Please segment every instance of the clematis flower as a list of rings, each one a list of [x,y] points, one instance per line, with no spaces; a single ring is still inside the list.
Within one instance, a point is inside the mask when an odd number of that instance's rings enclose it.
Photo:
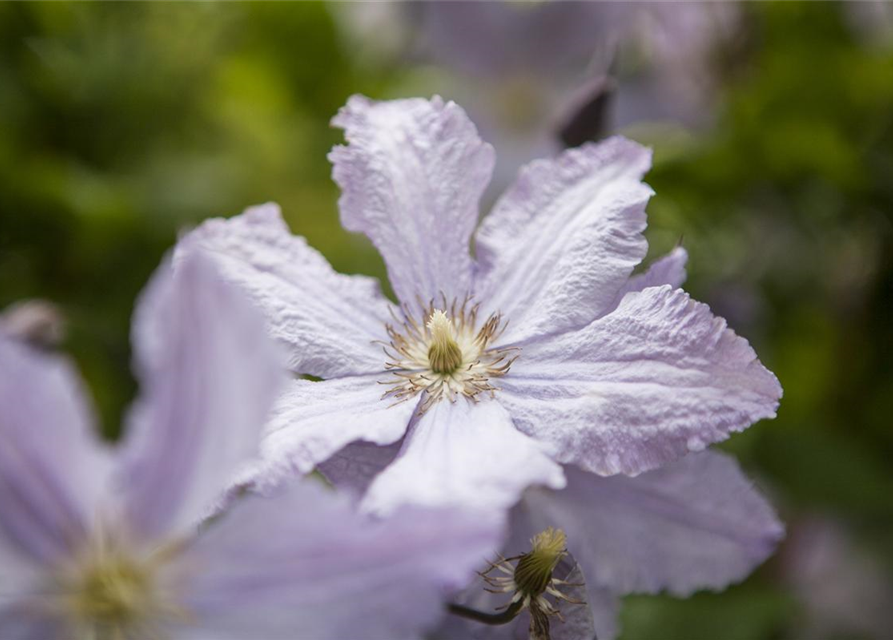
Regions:
[[[770,505],[752,485],[732,458],[715,451],[696,452],[664,467],[632,478],[619,475],[606,478],[568,467],[568,486],[560,491],[532,487],[511,512],[510,537],[483,577],[468,587],[457,599],[466,616],[470,611],[488,614],[491,620],[515,613],[512,621],[494,627],[475,621],[451,615],[431,638],[435,640],[486,640],[544,638],[576,640],[589,639],[609,640],[619,633],[617,617],[622,594],[667,592],[684,598],[701,589],[719,590],[744,578],[773,552],[785,532]]]
[[[256,453],[259,430],[283,372],[256,311],[217,276],[208,263],[196,258],[184,262],[175,277],[163,268],[146,294],[134,330],[143,395],[135,407],[125,443],[114,453],[96,441],[82,390],[66,361],[34,350],[0,334],[0,637],[5,639],[132,638],[373,638],[379,640],[415,637],[441,615],[443,590],[468,579],[469,570],[496,541],[498,532],[487,521],[461,513],[435,514],[409,508],[387,521],[367,521],[347,502],[311,482],[290,485],[273,499],[247,498],[196,531],[234,469]]]
[[[376,102],[355,96],[332,122],[345,129],[348,144],[333,149],[334,179],[342,187],[341,218],[346,229],[365,233],[382,253],[399,306],[389,303],[371,278],[338,274],[302,238],[291,235],[274,204],[254,208],[230,220],[209,220],[180,241],[180,256],[199,250],[214,258],[225,277],[244,288],[265,313],[271,334],[287,346],[292,372],[323,380],[294,379],[278,402],[262,444],[264,462],[241,476],[261,488],[310,470],[357,440],[387,446],[403,439],[398,457],[371,483],[364,508],[385,513],[403,503],[510,507],[530,484],[560,489],[566,482],[562,464],[600,475],[635,475],[662,466],[774,414],[782,391],[775,376],[761,365],[749,344],[679,288],[687,255],[680,248],[640,275],[631,275],[647,253],[645,206],[653,191],[641,181],[650,164],[650,151],[622,137],[584,146],[527,166],[474,233],[474,257],[469,248],[478,219],[478,202],[493,169],[494,154],[458,105],[435,98]]]

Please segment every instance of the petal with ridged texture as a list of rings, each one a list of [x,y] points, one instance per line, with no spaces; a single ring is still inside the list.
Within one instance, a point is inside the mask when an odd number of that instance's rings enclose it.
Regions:
[[[674,250],[651,263],[647,270],[630,278],[621,289],[611,310],[617,306],[624,295],[630,292],[641,291],[649,287],[669,285],[675,289],[681,287],[687,278],[686,265],[688,258],[687,251],[682,247],[676,247]]]
[[[542,526],[562,527],[568,536],[568,549],[582,566],[588,584],[599,585],[619,593],[667,591],[684,597],[699,589],[721,589],[744,578],[774,551],[784,532],[772,508],[729,456],[709,451],[690,455],[666,467],[632,478],[621,476],[603,478],[572,467],[567,468],[568,486],[561,492],[531,491],[525,498],[532,519]]]
[[[395,405],[391,399],[381,399],[383,386],[378,384],[376,376],[357,376],[317,382],[297,379],[289,383],[275,405],[267,422],[261,446],[261,460],[241,473],[238,481],[264,491],[295,475],[308,473],[348,445],[357,441],[378,445],[388,445],[400,439],[406,431],[417,403],[410,401]]]
[[[391,284],[401,301],[414,306],[418,296],[426,301],[443,293],[448,299],[464,297],[471,289],[470,237],[478,221],[478,203],[492,173],[494,158],[493,148],[481,141],[474,126],[459,106],[436,97],[430,100],[416,99],[376,102],[361,96],[353,96],[333,120],[334,125],[344,129],[348,145],[335,147],[329,156],[334,165],[333,176],[342,190],[340,205],[342,225],[349,230],[366,234],[380,251],[386,263]]]
[[[320,253],[308,245],[304,238],[292,235],[282,218],[278,206],[273,203],[251,208],[234,218],[208,220],[178,243],[178,257],[198,249],[208,254],[215,262],[225,278],[243,288],[263,311],[271,334],[286,346],[290,368],[297,373],[326,378],[382,371],[385,358],[375,340],[386,340],[385,323],[390,321],[389,303],[381,293],[379,283],[371,277],[338,274]]]
[[[500,312],[511,321],[501,343],[513,343],[586,325],[608,308],[636,265],[644,258],[648,247],[643,234],[646,224],[645,207],[653,191],[640,180],[650,166],[650,151],[628,140],[618,137],[566,151],[554,160],[538,160],[523,168],[516,183],[503,195],[476,234],[478,269],[474,294],[489,310]]]
[[[616,310],[580,330],[526,345],[508,375],[500,380],[499,400],[508,408],[519,430],[554,445],[559,462],[573,463],[601,475],[641,473],[723,439],[761,419],[774,417],[782,391],[776,377],[761,364],[747,341],[728,329],[724,320],[713,315],[706,305],[693,301],[683,290],[655,286],[625,296]]]

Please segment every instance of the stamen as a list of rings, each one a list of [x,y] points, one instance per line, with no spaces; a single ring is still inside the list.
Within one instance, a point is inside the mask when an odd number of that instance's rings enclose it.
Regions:
[[[433,300],[427,302],[417,301],[423,312],[421,319],[415,316],[411,307],[402,305],[402,318],[391,309],[394,323],[385,325],[390,342],[382,344],[386,359],[384,368],[394,378],[383,382],[391,386],[382,398],[393,398],[395,405],[409,400],[420,393],[424,394],[417,410],[420,415],[444,398],[454,403],[460,396],[477,403],[479,393],[494,394],[498,389],[491,381],[506,374],[516,358],[517,348],[491,348],[491,344],[503,331],[506,324],[499,314],[492,314],[479,327],[477,321],[480,304],[472,302],[470,296],[450,301],[441,294],[440,308],[435,308]]]
[[[567,555],[565,533],[551,527],[533,537],[530,552],[509,558],[500,557],[480,574],[488,586],[484,590],[493,593],[512,594],[510,601],[496,610],[506,609],[506,614],[501,615],[487,614],[452,605],[448,608],[451,613],[491,624],[504,624],[525,609],[529,610],[530,618],[529,637],[534,640],[550,640],[550,617],[556,617],[563,622],[560,610],[547,599],[545,595],[574,604],[586,603],[569,597],[559,590],[558,586],[583,586],[555,578],[553,574],[561,559]],[[494,571],[503,575],[492,575]]]
[[[452,322],[442,310],[435,310],[426,325],[431,335],[431,344],[428,351],[428,358],[433,372],[440,374],[451,374],[462,364],[462,352],[455,340]]]
[[[538,534],[531,540],[532,550],[520,558],[514,572],[514,580],[519,590],[527,596],[536,597],[542,594],[549,585],[552,579],[552,574],[559,561],[567,553],[565,548],[566,538],[564,532],[550,527],[546,530]]]
[[[77,637],[102,638],[145,638],[164,637],[163,628],[168,622],[190,620],[190,615],[176,600],[176,595],[171,588],[162,589],[157,581],[157,570],[179,553],[182,547],[175,543],[161,547],[149,555],[132,554],[110,535],[98,534],[73,563],[60,568],[44,605],[52,610],[67,617],[72,628],[78,629]]]

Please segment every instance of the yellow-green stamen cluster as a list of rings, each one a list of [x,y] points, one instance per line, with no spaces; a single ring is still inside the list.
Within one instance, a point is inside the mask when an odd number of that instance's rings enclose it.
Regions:
[[[79,582],[72,585],[70,606],[74,617],[85,625],[92,626],[109,637],[123,637],[126,629],[137,626],[148,602],[152,600],[152,575],[148,568],[123,557],[111,557],[102,559],[96,564],[87,568]]]
[[[454,331],[452,323],[445,313],[441,310],[435,310],[426,324],[431,336],[430,346],[428,352],[428,357],[432,372],[449,376],[454,373],[462,363],[462,352],[454,337]]]
[[[188,616],[184,609],[175,602],[175,594],[159,585],[159,569],[178,554],[179,546],[175,544],[162,547],[152,553],[146,554],[132,551],[117,538],[100,534],[69,564],[60,568],[47,595],[46,603],[54,612],[65,617],[70,628],[77,630],[76,637],[116,640],[130,638],[164,638],[162,630],[167,622],[188,620]]]
[[[419,394],[424,393],[418,409],[421,414],[446,396],[451,402],[462,396],[474,401],[479,393],[493,394],[497,389],[491,381],[506,374],[514,361],[516,348],[495,348],[490,345],[500,336],[506,326],[499,314],[492,314],[478,327],[479,304],[471,304],[470,298],[448,302],[444,296],[438,309],[431,300],[427,305],[419,304],[423,311],[422,319],[418,319],[410,307],[404,304],[402,318],[395,317],[396,324],[385,326],[391,341],[383,344],[387,360],[384,366],[394,378],[382,382],[390,387],[382,396],[400,402],[407,401]]]
[[[550,527],[546,530],[538,534],[531,540],[532,550],[520,557],[514,571],[514,581],[518,589],[527,596],[536,597],[545,592],[552,579],[552,575],[562,557],[566,555],[566,537],[564,532]]]
[[[481,574],[493,593],[512,593],[512,599],[502,608],[509,614],[517,615],[526,608],[530,614],[530,637],[536,640],[549,640],[550,617],[554,616],[563,619],[558,609],[545,596],[550,596],[574,604],[585,604],[581,601],[570,598],[559,590],[558,586],[583,586],[555,578],[553,574],[562,558],[567,557],[566,537],[563,531],[551,527],[533,537],[530,552],[509,558],[500,558]],[[504,575],[492,575],[495,571]]]

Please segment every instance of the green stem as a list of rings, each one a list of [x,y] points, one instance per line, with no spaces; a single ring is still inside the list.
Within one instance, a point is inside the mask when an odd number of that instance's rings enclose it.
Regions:
[[[452,603],[448,604],[448,611],[455,615],[486,624],[493,625],[502,625],[511,622],[520,612],[523,605],[521,600],[512,604],[503,612],[492,614],[483,612],[460,605]]]

